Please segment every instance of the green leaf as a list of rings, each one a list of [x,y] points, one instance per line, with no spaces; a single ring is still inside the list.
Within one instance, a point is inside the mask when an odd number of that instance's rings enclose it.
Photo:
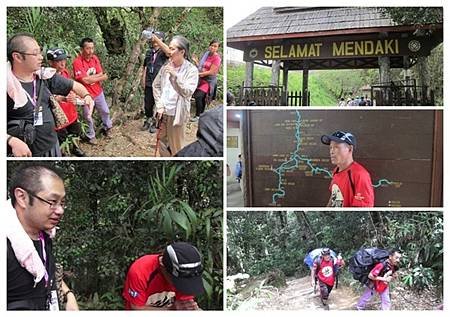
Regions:
[[[189,224],[188,219],[184,213],[182,213],[172,210],[169,211],[170,215],[173,221],[180,226],[184,230],[186,234],[186,238],[188,238],[190,236],[191,232],[191,228]]]
[[[163,209],[162,211],[163,229],[164,231],[172,237],[173,235],[172,221],[168,210],[167,209]]]
[[[179,201],[180,206],[181,205],[183,210],[186,214],[189,219],[189,220],[193,226],[196,226],[197,221],[197,217],[195,212],[194,211],[187,203],[183,201]]]

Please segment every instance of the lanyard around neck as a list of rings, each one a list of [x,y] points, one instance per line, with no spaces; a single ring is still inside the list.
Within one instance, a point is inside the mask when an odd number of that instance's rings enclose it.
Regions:
[[[33,107],[36,107],[37,101],[37,94],[36,81],[37,83],[36,77],[34,77],[33,82],[33,93],[32,91],[33,97],[31,97],[29,93],[24,89],[26,95],[29,100],[33,105]]]
[[[41,230],[41,232],[39,234],[39,238],[42,250],[43,262],[45,269],[45,273],[44,277],[45,281],[45,287],[49,286],[48,285],[49,276],[47,270],[47,258],[45,248],[45,239],[44,235]],[[36,287],[36,282],[35,285]]]

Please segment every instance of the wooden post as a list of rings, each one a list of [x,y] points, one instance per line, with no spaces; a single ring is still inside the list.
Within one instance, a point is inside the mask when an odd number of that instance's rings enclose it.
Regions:
[[[288,67],[284,61],[283,64],[283,93],[284,91],[282,98],[281,105],[285,106],[286,104],[287,106],[288,94]]]
[[[309,67],[309,60],[304,60],[303,63],[303,72],[302,70],[303,75],[303,79],[302,96],[302,106],[309,106],[308,101],[308,87]]]
[[[420,56],[418,57],[417,58],[416,66],[418,77],[418,85],[421,92],[420,100],[422,104],[424,104],[428,103],[427,88],[430,87],[430,81],[431,83],[429,69],[428,60],[426,56]],[[420,36],[425,36],[426,32],[425,30],[417,30],[417,36],[422,37]]]
[[[428,103],[428,98],[427,89],[430,85],[430,79],[429,66],[427,61],[427,57],[423,56],[418,56],[420,57],[417,57],[416,67],[418,76],[418,81],[419,91],[421,92],[420,101],[423,105]]]
[[[251,60],[251,62],[246,62],[245,86],[248,87],[253,87],[253,78],[254,64]]]
[[[383,85],[389,85],[391,81],[390,76],[390,61],[389,57],[388,57],[382,56],[384,57],[378,57],[379,66],[379,70],[380,78],[379,76],[380,84]],[[390,88],[386,88],[388,89],[383,89],[382,94],[382,101],[381,99],[382,104],[379,105],[389,105],[390,101]]]
[[[277,86],[279,85],[280,71],[280,66],[281,62],[278,60],[272,62],[272,66],[271,68],[272,72],[271,83],[272,86]]]

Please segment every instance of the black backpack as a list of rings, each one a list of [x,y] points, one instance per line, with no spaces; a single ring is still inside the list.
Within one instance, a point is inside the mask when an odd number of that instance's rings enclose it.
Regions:
[[[389,256],[389,251],[384,249],[376,248],[363,248],[358,250],[349,261],[349,270],[352,274],[354,279],[360,281],[364,285],[368,285],[370,281],[368,277],[370,271],[374,268],[376,264],[380,263],[385,263]],[[382,272],[381,276],[383,276],[385,272]],[[385,269],[387,264],[384,264]]]

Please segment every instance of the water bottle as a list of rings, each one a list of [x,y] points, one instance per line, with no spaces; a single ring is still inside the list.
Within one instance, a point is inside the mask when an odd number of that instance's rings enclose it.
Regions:
[[[146,40],[150,40],[151,39],[154,32],[152,31],[154,30],[146,30],[142,31],[142,37],[146,39]]]

